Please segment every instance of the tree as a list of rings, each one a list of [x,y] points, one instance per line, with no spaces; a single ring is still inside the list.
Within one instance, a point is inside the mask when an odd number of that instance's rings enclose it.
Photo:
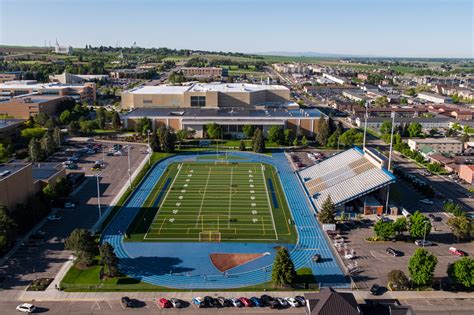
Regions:
[[[153,152],[159,152],[160,150],[160,142],[158,137],[157,132],[152,132],[151,135],[150,142],[150,146]]]
[[[295,137],[292,129],[285,129],[284,132],[285,144],[287,145],[291,145],[293,142]]]
[[[290,286],[294,281],[296,277],[296,273],[294,265],[287,249],[281,246],[277,251],[272,271],[272,282],[277,286],[283,287],[284,286]]]
[[[57,193],[53,184],[47,184],[43,189],[43,193],[46,199],[50,201],[54,200],[58,197]]]
[[[10,155],[7,149],[4,145],[0,143],[0,163],[4,163],[5,162],[9,159]]]
[[[255,129],[253,125],[244,125],[242,130],[245,137],[248,139],[252,138],[254,134]]]
[[[335,216],[335,207],[334,203],[333,203],[330,195],[328,195],[328,196],[325,201],[324,201],[318,214],[318,218],[321,223],[324,224],[329,224],[336,223]]]
[[[362,133],[356,129],[353,128],[346,131],[341,135],[339,140],[342,145],[345,146],[349,146],[358,145],[362,144],[363,140],[363,133]]]
[[[39,143],[36,139],[32,138],[30,141],[28,149],[30,161],[35,162],[41,161],[43,158],[43,153],[41,149],[41,147]]]
[[[135,126],[135,132],[142,134],[147,134],[147,131],[153,129],[151,120],[147,117],[143,117],[139,119]]]
[[[437,264],[437,257],[422,248],[418,248],[410,259],[408,265],[408,269],[410,277],[415,284],[419,286],[426,286],[430,284],[432,280],[434,271]]]
[[[239,150],[241,151],[245,151],[246,149],[245,143],[244,140],[241,140],[239,144]]]
[[[399,270],[393,270],[388,273],[388,280],[389,284],[390,284],[397,289],[402,290],[407,287],[409,283],[409,279],[408,278],[403,271]]]
[[[395,232],[393,222],[389,221],[379,220],[374,226],[374,231],[377,237],[382,238],[380,239],[384,240],[388,239],[394,236]]]
[[[117,276],[119,272],[118,265],[118,259],[114,252],[113,246],[107,242],[105,242],[100,246],[99,250],[100,254],[101,257],[100,262],[104,267],[104,274],[109,277],[113,277]]]
[[[71,121],[67,128],[69,135],[74,136],[78,135],[80,127],[80,125],[78,121]]]
[[[161,142],[162,150],[165,152],[169,153],[174,152],[175,148],[175,135],[170,132],[169,128],[166,128],[163,135],[163,141]]]
[[[119,113],[117,111],[113,111],[112,116],[112,120],[111,118],[112,124],[112,126],[114,130],[119,130],[121,127],[121,121]]]
[[[106,124],[106,112],[104,108],[102,107],[100,107],[96,112],[96,117],[97,123],[100,129],[104,129]]]
[[[219,125],[216,123],[211,123],[206,125],[206,131],[209,139],[218,139],[222,137],[222,131],[220,125]]]
[[[394,231],[398,234],[402,234],[403,232],[407,231],[407,221],[405,217],[401,217],[397,219],[393,224]]]
[[[416,211],[410,218],[410,236],[415,239],[423,238],[423,237],[428,235],[430,232],[432,227],[429,219],[418,211]]]
[[[80,125],[80,129],[83,134],[89,134],[93,132],[93,130],[97,128],[98,126],[96,122],[91,120],[84,120],[79,122]]]
[[[55,149],[55,145],[52,137],[50,133],[48,132],[44,134],[40,142],[41,148],[43,152],[44,152],[46,156],[49,156],[53,154]]]
[[[308,141],[306,137],[307,136],[303,136],[301,142],[302,146],[305,147],[308,145]]]
[[[391,131],[392,125],[391,121],[387,120],[381,124],[380,129],[381,134],[391,134]]]
[[[87,266],[91,265],[94,259],[96,246],[96,243],[93,237],[88,230],[84,229],[76,229],[71,232],[70,236],[66,239],[65,244],[65,249],[72,250],[77,258],[77,263],[82,265]]]
[[[422,132],[422,127],[420,123],[417,122],[413,122],[409,124],[408,128],[408,132],[410,137],[415,137],[419,136]]]
[[[386,96],[379,96],[381,97],[377,97],[374,102],[376,107],[386,107],[388,104],[388,100]]]
[[[39,113],[33,117],[35,123],[41,126],[44,126],[49,118],[49,116],[45,113],[43,112],[41,112]]]
[[[53,129],[52,133],[52,137],[54,146],[56,149],[59,148],[62,142],[61,131],[58,127],[57,127]]]
[[[11,245],[15,238],[17,225],[13,219],[9,216],[8,209],[4,206],[0,206],[0,238],[2,238],[2,241],[0,245],[0,252],[5,252]]]
[[[268,131],[268,140],[272,142],[274,142],[278,144],[282,144],[283,143],[285,139],[284,133],[282,128],[278,126],[272,126]]]
[[[36,127],[32,128],[27,128],[22,130],[21,132],[21,136],[26,138],[28,139],[32,139],[32,138],[36,139],[40,139],[46,132],[46,129],[39,127]]]
[[[447,223],[449,226],[453,228],[453,233],[455,237],[459,240],[467,239],[471,236],[472,228],[472,224],[470,219],[464,216],[457,216],[449,218],[449,219]]]
[[[257,128],[254,133],[253,140],[253,151],[257,153],[261,153],[265,152],[265,140],[262,131],[258,128]]]
[[[70,111],[69,110],[65,110],[60,114],[59,119],[61,123],[61,124],[66,125],[70,123],[72,118],[72,115]]]
[[[292,145],[296,147],[299,145],[299,142],[297,137],[295,137],[293,141]]]
[[[330,131],[329,128],[329,124],[327,120],[325,119],[321,119],[318,124],[317,133],[317,134],[316,138],[320,145],[322,146],[326,146],[328,139]]]
[[[451,264],[449,264],[447,269],[447,273],[449,277],[453,282],[466,288],[471,289],[474,287],[474,260],[467,257],[464,257]]]

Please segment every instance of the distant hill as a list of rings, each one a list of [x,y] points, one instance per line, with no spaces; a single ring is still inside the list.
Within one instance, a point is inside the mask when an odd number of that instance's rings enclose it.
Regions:
[[[298,52],[278,51],[272,51],[268,52],[259,52],[254,54],[261,55],[279,56],[294,57],[333,57],[331,58],[338,57],[354,57],[358,55],[340,54],[331,53],[309,52]]]

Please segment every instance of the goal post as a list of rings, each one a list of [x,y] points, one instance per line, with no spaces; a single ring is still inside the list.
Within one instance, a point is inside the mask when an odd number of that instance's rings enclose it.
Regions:
[[[221,242],[221,233],[218,231],[201,231],[203,232],[199,232],[199,242]]]

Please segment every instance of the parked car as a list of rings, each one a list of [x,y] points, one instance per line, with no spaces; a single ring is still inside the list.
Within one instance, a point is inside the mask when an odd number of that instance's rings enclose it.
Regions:
[[[162,308],[171,308],[172,306],[171,302],[168,300],[164,298],[160,298],[158,301],[158,305]]]
[[[70,164],[65,167],[70,170],[74,170],[78,169],[78,168],[77,164]]]
[[[415,243],[415,245],[420,246],[431,246],[434,244],[430,241],[426,240],[416,240]]]
[[[396,250],[390,247],[389,246],[386,250],[386,253],[395,257],[402,256],[403,254],[403,252]]]
[[[454,247],[450,247],[449,250],[449,252],[453,255],[463,257],[461,256],[466,256],[466,253],[465,252]]]
[[[377,284],[373,284],[370,290],[370,293],[373,295],[379,295],[381,290],[379,289],[381,289],[379,285]]]
[[[174,308],[182,308],[183,304],[182,306],[182,301],[176,298],[172,298],[169,300],[171,304]]]
[[[133,302],[129,297],[125,296],[121,298],[121,303],[123,307],[128,308],[132,308],[134,307],[134,303]]]
[[[255,307],[262,307],[263,305],[261,299],[257,297],[251,297],[250,299]]]
[[[242,305],[242,304],[240,300],[236,298],[232,298],[231,301],[233,306],[236,307],[241,307]]]
[[[25,303],[18,305],[16,308],[17,311],[27,313],[31,313],[35,312],[36,308],[33,304],[28,303]]]
[[[86,152],[88,155],[92,155],[96,153],[96,151],[92,149],[88,149],[90,150],[86,150],[88,151]]]
[[[434,203],[432,200],[428,199],[423,199],[419,200],[419,202],[424,204],[433,205]]]
[[[117,151],[112,154],[115,156],[122,156],[123,155],[121,151]]]
[[[299,302],[294,298],[289,297],[285,298],[289,305],[293,307],[297,307],[299,306]]]
[[[267,295],[262,295],[260,298],[262,302],[263,306],[270,306],[270,304],[269,303],[274,300],[271,296]]]
[[[295,298],[302,307],[306,306],[306,301],[304,297],[302,296],[295,296]]]
[[[53,221],[57,221],[61,220],[62,217],[57,215],[51,215],[47,217],[48,220]]]
[[[286,307],[288,306],[288,302],[285,299],[278,297],[277,296],[276,300],[281,307]]]
[[[193,297],[192,299],[192,303],[195,305],[199,308],[201,308],[205,306],[201,297]]]
[[[205,296],[203,299],[203,301],[206,307],[212,307],[217,306],[217,305],[214,300],[215,299],[209,296]]]
[[[227,299],[221,296],[216,299],[218,302],[220,307],[224,307],[229,306],[226,303]]]
[[[75,204],[70,202],[66,202],[64,205],[64,208],[74,208],[76,205]]]
[[[238,299],[240,300],[240,301],[244,307],[250,307],[252,306],[252,302],[248,299],[244,297],[242,297]]]

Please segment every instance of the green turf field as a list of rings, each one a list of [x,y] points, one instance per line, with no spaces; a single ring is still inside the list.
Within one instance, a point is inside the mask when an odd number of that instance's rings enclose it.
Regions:
[[[128,229],[129,241],[221,241],[282,242],[294,243],[297,239],[287,203],[278,178],[271,166],[258,163],[198,162],[184,162],[170,165],[154,188],[137,217]]]

